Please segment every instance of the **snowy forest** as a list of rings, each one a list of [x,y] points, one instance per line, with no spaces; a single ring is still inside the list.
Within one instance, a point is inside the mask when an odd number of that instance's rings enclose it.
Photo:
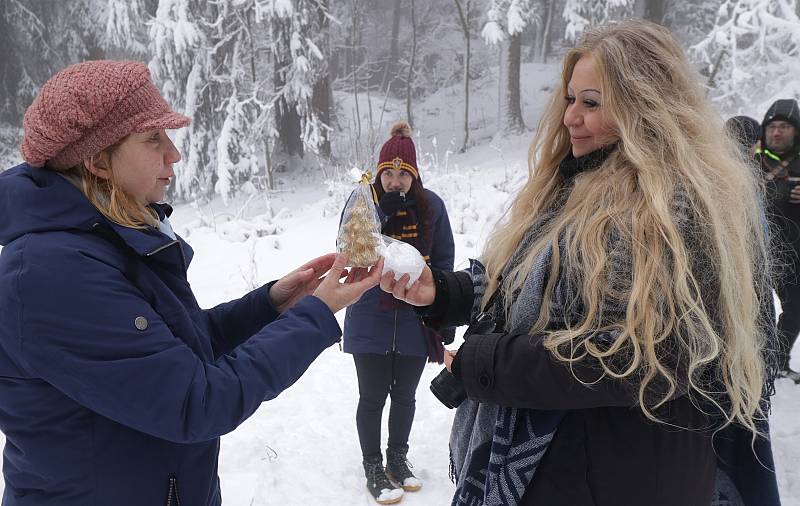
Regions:
[[[371,168],[386,134],[386,124],[399,118],[381,117],[388,100],[405,106],[398,112],[416,128],[421,127],[419,103],[445,88],[463,94],[451,132],[453,151],[462,151],[499,135],[517,134],[536,127],[523,121],[521,96],[535,93],[520,76],[522,65],[554,62],[587,26],[628,17],[642,17],[670,27],[706,79],[709,96],[724,114],[751,113],[759,118],[772,98],[800,97],[800,83],[795,72],[800,55],[800,3],[793,0],[279,0],[4,0],[0,5],[0,161],[5,168],[19,160],[22,115],[45,80],[66,65],[86,59],[137,59],[148,63],[155,81],[173,107],[194,119],[190,127],[176,132],[175,142],[183,156],[182,168],[169,192],[175,201],[217,197],[227,200],[243,191],[275,189],[276,174],[317,167],[329,180],[336,168]],[[491,80],[496,103],[492,110],[474,113],[469,94],[477,82]]]
[[[412,126],[420,179],[443,201],[453,234],[456,270],[468,267],[470,258],[479,258],[487,236],[528,176],[528,149],[542,111],[560,78],[562,55],[588,27],[611,20],[645,18],[668,27],[680,41],[704,82],[708,97],[723,118],[744,113],[760,121],[774,100],[800,97],[800,0],[0,0],[0,172],[21,162],[22,119],[41,85],[59,69],[89,59],[133,59],[148,63],[154,83],[174,109],[192,118],[192,125],[168,133],[181,153],[166,199],[175,206],[170,225],[195,251],[187,276],[200,307],[214,307],[287,274],[307,260],[335,250],[342,209],[362,171],[375,171],[378,154],[394,122],[407,119]],[[221,439],[219,469],[225,506],[313,506],[375,504],[365,485],[355,418],[360,393],[353,357],[334,344],[321,354],[298,381]],[[442,366],[427,363],[417,390],[409,457],[425,487],[404,497],[407,506],[449,504],[453,496],[448,445],[453,416],[427,389]],[[782,506],[800,506],[800,387],[788,378],[779,378],[772,401],[769,428]],[[792,368],[800,371],[800,345],[795,345]],[[460,327],[451,348],[459,349],[465,327]]]

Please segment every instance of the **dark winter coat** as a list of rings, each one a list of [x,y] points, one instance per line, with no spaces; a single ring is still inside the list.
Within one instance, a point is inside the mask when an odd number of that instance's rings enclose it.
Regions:
[[[762,147],[757,155],[758,161],[767,179],[766,184],[767,209],[774,231],[782,243],[789,246],[787,254],[782,258],[782,262],[797,266],[800,265],[800,204],[789,203],[789,195],[793,187],[800,183],[800,133],[796,138],[793,148],[787,153],[780,155],[770,152],[766,145],[766,126],[774,120],[783,120],[793,125],[800,132],[800,113],[796,100],[777,100],[768,110],[762,123]]]
[[[709,427],[713,422],[696,407],[680,384],[672,400],[656,411],[657,416],[673,425],[656,424],[647,419],[638,405],[638,384],[633,380],[619,380],[603,376],[599,365],[587,357],[571,366],[554,358],[543,344],[544,336],[507,333],[502,326],[494,330],[471,335],[460,348],[453,363],[452,372],[461,379],[469,398],[487,404],[539,410],[562,411],[564,415],[546,452],[521,500],[521,505],[576,506],[709,506],[715,490],[717,463]],[[430,324],[464,324],[474,312],[474,288],[468,272],[435,272],[437,291],[435,304],[420,311]],[[753,456],[748,432],[732,426],[725,434],[733,434],[737,444],[744,440],[744,452],[739,445],[730,450],[737,456],[725,463],[736,468],[725,471],[736,481],[742,468],[748,470],[743,483],[766,483],[767,494],[760,503],[752,490],[739,490],[749,504],[778,504],[775,474],[764,469]],[[578,315],[582,309],[564,302],[576,300],[563,263],[551,305],[551,322],[572,321],[574,312],[565,312],[567,306]],[[698,245],[692,231],[691,211],[683,199],[678,199],[673,210],[676,221],[690,248]],[[701,295],[713,316],[713,275],[697,269],[695,276],[704,282]],[[774,331],[774,309],[765,284],[760,282],[764,303],[761,312],[762,322]],[[615,253],[610,256],[611,272],[623,272],[631,266],[626,258]],[[769,443],[760,439],[756,444],[762,462],[772,466]],[[624,306],[604,307],[604,315],[613,319],[625,317]],[[732,445],[717,440],[718,448],[726,457]],[[647,394],[662,395],[665,391],[657,385]],[[592,338],[603,343],[603,332],[596,332]],[[702,269],[706,262],[699,260],[693,268]],[[625,251],[614,247],[611,253]]]
[[[375,287],[365,293],[358,302],[347,308],[344,324],[344,351],[348,353],[371,353],[384,354],[394,350],[401,355],[420,356],[427,356],[428,352],[425,331],[417,315],[410,305],[399,301]],[[454,263],[454,241],[448,215],[444,203],[440,197],[431,190],[425,189],[433,225],[430,267],[452,271]],[[452,336],[453,329],[443,329],[442,333]],[[381,220],[387,219],[377,207]]]
[[[57,173],[23,164],[0,174],[0,300],[0,428],[7,438],[4,454],[5,506],[59,505],[63,506],[220,505],[221,499],[217,472],[220,435],[231,432],[266,400],[273,398],[296,381],[323,350],[337,341],[341,331],[332,313],[317,297],[306,297],[281,316],[272,306],[265,286],[238,299],[204,311],[198,306],[185,275],[193,250],[180,239],[174,241],[155,229],[135,230],[108,222],[71,183]],[[94,224],[103,224],[118,234],[133,254],[92,232]]]

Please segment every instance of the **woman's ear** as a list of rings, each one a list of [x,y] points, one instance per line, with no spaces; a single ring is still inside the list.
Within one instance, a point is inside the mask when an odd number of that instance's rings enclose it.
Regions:
[[[94,156],[90,158],[83,161],[84,167],[91,173],[99,178],[107,180],[111,179],[111,172],[104,160],[105,157],[98,156]]]

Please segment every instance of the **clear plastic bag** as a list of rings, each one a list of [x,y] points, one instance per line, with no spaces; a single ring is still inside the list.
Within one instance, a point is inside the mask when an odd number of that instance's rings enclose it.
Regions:
[[[368,175],[364,175],[358,186],[349,198],[344,210],[337,237],[337,252],[346,254],[349,260],[349,267],[371,267],[377,262],[383,242],[380,235],[381,223],[372,196],[372,192]]]
[[[410,244],[392,238],[381,234],[382,243],[379,253],[384,259],[383,274],[389,271],[394,271],[394,280],[399,280],[404,274],[408,274],[410,278],[406,286],[408,288],[418,279],[423,271],[426,264],[425,260],[416,248]]]

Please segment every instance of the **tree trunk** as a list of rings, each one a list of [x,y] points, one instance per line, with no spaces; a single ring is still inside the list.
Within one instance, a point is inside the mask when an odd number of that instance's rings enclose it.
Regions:
[[[545,12],[543,26],[541,32],[541,40],[539,46],[540,53],[539,54],[539,61],[543,63],[547,63],[547,58],[549,54],[551,45],[551,35],[553,12],[555,9],[555,0],[546,0],[545,5]]]
[[[664,0],[647,0],[647,6],[646,19],[655,23],[659,24],[663,24],[664,12]]]
[[[470,74],[470,64],[471,56],[469,19],[470,7],[470,0],[465,0],[465,5],[463,9],[460,0],[454,0],[456,6],[465,40],[464,86],[465,92],[464,123],[464,140],[460,152],[464,152],[467,148],[469,141],[469,94],[470,88],[469,84]]]
[[[280,143],[284,151],[290,156],[295,155],[303,156],[303,150],[301,122],[295,103],[288,103],[282,96],[278,101],[275,113],[277,130],[278,130]],[[275,54],[273,74],[274,87],[277,91],[285,86],[285,71],[292,63],[285,58],[280,58]],[[289,43],[289,34],[284,23],[273,18],[272,23],[276,24],[275,32],[288,47]]]
[[[381,86],[381,90],[385,91],[390,88],[395,89],[394,84],[397,76],[397,63],[399,59],[399,34],[401,14],[402,0],[394,0],[393,16],[392,31],[390,45],[390,52],[384,68],[384,74]]]
[[[647,4],[648,0],[635,0],[634,7],[634,16],[638,18],[642,18],[642,19],[646,18],[647,12]]]
[[[319,77],[314,86],[312,97],[312,110],[319,121],[327,127],[331,127],[331,102],[332,92],[330,84],[331,79],[328,64],[331,55],[329,20],[326,14],[329,2],[328,0],[322,0],[319,4],[318,11],[318,15],[322,37],[322,50],[324,57],[323,68]],[[330,130],[325,129],[324,138],[319,147],[319,154],[329,160],[331,153]]]
[[[407,120],[413,129],[413,121],[411,104],[412,98],[412,91],[413,87],[412,85],[415,61],[416,53],[416,27],[415,4],[415,0],[410,0],[412,36],[412,46],[407,79],[407,94],[406,98]]]
[[[521,39],[521,33],[509,37],[505,51],[503,63],[507,69],[506,74],[507,78],[503,103],[503,117],[502,132],[514,134],[524,132],[525,126],[522,117],[520,95]]]

